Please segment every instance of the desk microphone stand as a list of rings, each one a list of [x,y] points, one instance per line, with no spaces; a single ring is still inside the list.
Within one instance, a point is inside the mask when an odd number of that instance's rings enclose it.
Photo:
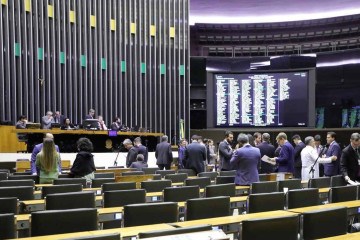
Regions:
[[[116,148],[116,147],[114,148],[118,150],[115,160],[114,159],[114,163],[113,166],[117,166],[118,162],[117,161],[120,151],[120,147]]]
[[[314,163],[311,167],[310,172],[309,170],[309,175],[311,172],[312,177],[310,178],[314,178],[314,174],[315,170],[314,168],[318,161],[318,160],[323,153],[326,147],[326,145],[324,146],[323,147],[321,151],[316,159]]]

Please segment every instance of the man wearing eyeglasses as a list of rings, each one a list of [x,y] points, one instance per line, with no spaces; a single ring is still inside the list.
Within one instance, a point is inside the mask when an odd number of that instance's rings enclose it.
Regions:
[[[360,144],[360,134],[358,133],[353,133],[351,136],[350,140],[350,144],[344,149],[343,149],[340,161],[341,171],[341,172],[344,177],[346,181],[352,180],[353,181],[360,181],[360,152],[359,154],[360,148],[359,150]]]

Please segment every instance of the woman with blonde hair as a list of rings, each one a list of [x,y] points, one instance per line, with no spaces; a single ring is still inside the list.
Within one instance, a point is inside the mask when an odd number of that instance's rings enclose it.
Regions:
[[[37,154],[36,159],[36,165],[39,170],[40,168],[40,172],[39,179],[40,184],[52,183],[54,179],[58,179],[58,171],[60,162],[61,162],[59,153],[56,151],[55,146],[53,139],[49,138],[44,138],[43,145],[43,147],[39,154]]]

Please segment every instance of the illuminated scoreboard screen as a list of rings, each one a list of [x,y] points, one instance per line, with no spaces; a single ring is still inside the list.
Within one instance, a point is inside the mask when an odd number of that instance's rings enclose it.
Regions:
[[[309,99],[308,94],[308,84],[309,78],[307,70],[298,72],[257,73],[251,74],[214,74],[214,84],[215,98],[214,100],[215,126],[220,127],[250,127],[254,126],[263,127],[293,127],[308,126],[308,103]]]

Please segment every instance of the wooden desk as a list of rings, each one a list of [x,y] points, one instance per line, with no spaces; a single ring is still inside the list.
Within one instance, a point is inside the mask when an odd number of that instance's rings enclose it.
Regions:
[[[321,210],[325,210],[329,208],[340,207],[344,207],[348,208],[348,214],[349,216],[353,215],[358,214],[358,210],[360,206],[360,200],[356,200],[352,201],[342,202],[337,203],[333,203],[322,205],[313,206],[301,208],[289,209],[287,211],[301,214],[305,212]]]
[[[64,239],[69,238],[83,237],[90,236],[94,236],[106,234],[116,233],[120,233],[122,239],[126,240],[136,236],[141,232],[151,231],[158,230],[167,230],[174,229],[174,227],[168,224],[155,224],[151,225],[147,225],[132,227],[120,228],[104,230],[90,231],[72,233],[62,234],[51,235],[36,237],[26,238],[22,238],[20,239],[42,240]]]
[[[322,238],[322,240],[359,240],[360,238],[360,232],[355,232],[357,233],[352,233],[338,236],[326,238]]]
[[[213,218],[194,220],[190,221],[178,222],[172,224],[172,225],[180,227],[188,227],[205,224],[209,224],[213,226],[214,227],[220,227],[224,232],[228,233],[232,233],[239,232],[239,227],[241,222],[245,220],[263,218],[280,217],[284,217],[298,215],[297,213],[293,213],[285,211],[280,210],[278,211],[273,211],[257,213],[248,214],[233,216],[229,216]]]

